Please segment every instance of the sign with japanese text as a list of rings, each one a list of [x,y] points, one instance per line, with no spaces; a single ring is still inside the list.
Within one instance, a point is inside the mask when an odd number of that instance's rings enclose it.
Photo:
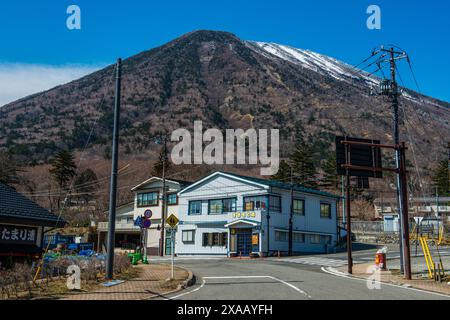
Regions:
[[[0,243],[19,244],[36,244],[37,236],[37,228],[21,226],[11,225],[0,225]]]
[[[233,214],[232,212],[232,217],[235,218],[256,218],[256,212],[234,212]]]

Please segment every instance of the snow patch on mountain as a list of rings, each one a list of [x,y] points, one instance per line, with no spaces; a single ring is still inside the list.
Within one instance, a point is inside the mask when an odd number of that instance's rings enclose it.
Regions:
[[[381,80],[380,78],[365,71],[356,68],[346,63],[325,55],[308,50],[300,49],[284,45],[273,43],[253,41],[246,41],[246,44],[252,49],[270,59],[280,59],[313,71],[326,76],[329,76],[337,80],[353,84],[357,81],[361,81],[373,91],[377,91]],[[405,99],[418,104],[426,103],[434,106],[441,107],[440,105],[423,96],[414,96],[408,93],[407,90],[401,90],[401,94]]]
[[[267,57],[272,58],[275,56],[281,59],[319,73],[330,76],[337,80],[344,81],[362,80],[371,85],[379,85],[379,78],[372,76],[365,72],[354,68],[352,66],[338,60],[309,50],[304,50],[274,43],[248,41],[247,43],[253,48],[257,48]]]

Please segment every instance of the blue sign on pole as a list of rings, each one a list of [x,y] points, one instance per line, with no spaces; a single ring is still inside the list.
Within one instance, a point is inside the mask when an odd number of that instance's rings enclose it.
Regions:
[[[142,228],[143,222],[143,220],[141,216],[139,216],[135,219],[134,224],[134,225]]]

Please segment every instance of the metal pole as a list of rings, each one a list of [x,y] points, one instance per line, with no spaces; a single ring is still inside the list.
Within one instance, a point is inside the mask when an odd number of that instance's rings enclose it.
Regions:
[[[344,226],[346,222],[345,214],[346,210],[346,206],[345,191],[345,177],[343,176],[341,176],[341,183],[342,201],[342,221]]]
[[[291,194],[291,198],[289,224],[289,236],[288,251],[288,255],[291,256],[292,256],[293,252],[293,198],[294,194],[293,183],[293,170],[292,166],[290,167],[291,171]]]
[[[448,187],[447,189],[449,194],[448,194],[450,197],[450,141],[447,146],[448,150]]]
[[[440,213],[439,212],[439,190],[437,185],[436,188],[436,217],[438,218]]]
[[[119,123],[120,113],[121,82],[121,60],[120,57],[117,61],[116,72],[116,86],[115,95],[114,118],[113,143],[112,144],[112,162],[110,188],[109,209],[108,238],[107,258],[106,269],[106,279],[112,279],[113,277],[114,254],[115,240],[115,229],[116,207],[117,180],[118,162]]]
[[[399,221],[399,240],[400,260],[401,272],[404,272],[404,257],[405,253],[403,248],[404,244],[402,240],[403,236],[402,228],[404,223],[403,221],[403,202],[402,198],[403,194],[400,173],[401,160],[401,156],[400,149],[398,148],[395,151],[395,157],[397,173],[396,172],[397,196],[397,202]],[[393,114],[393,129],[394,143],[397,147],[400,143],[399,138],[399,130],[398,95],[398,87],[396,81],[396,69],[394,51],[392,47],[389,51],[390,55],[391,83],[392,110]]]
[[[166,209],[167,205],[166,204],[166,180],[165,176],[166,164],[167,144],[166,137],[164,137],[163,153],[162,166],[162,204],[161,221],[160,242],[159,254],[160,256],[164,256],[165,248],[165,229]]]
[[[171,279],[174,279],[174,240],[174,229],[172,226],[171,231]]]
[[[402,159],[400,172],[402,189],[402,193],[403,209],[402,213],[403,219],[402,231],[403,229],[402,238],[404,254],[404,274],[406,279],[411,280],[412,275],[411,274],[410,244],[409,235],[409,216],[408,211],[407,188],[407,182],[406,163],[405,150],[406,148],[404,143],[402,143],[401,148],[401,159]]]
[[[352,249],[351,228],[351,223],[350,192],[350,176],[347,172],[346,179],[346,196],[347,202],[346,207],[347,225],[346,223],[347,231],[347,250],[348,256],[347,254],[348,262],[348,274],[352,274],[353,261],[352,260]]]

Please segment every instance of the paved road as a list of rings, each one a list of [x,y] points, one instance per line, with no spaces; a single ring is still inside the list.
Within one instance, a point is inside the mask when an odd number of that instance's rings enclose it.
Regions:
[[[417,299],[421,300],[440,299],[450,299],[443,296],[413,289],[382,284],[379,290],[368,290],[365,280],[343,278],[335,275],[326,273],[322,269],[326,262],[330,265],[343,260],[339,253],[335,255],[298,257],[304,259],[310,259],[311,263],[294,263],[285,259],[265,259],[245,260],[221,258],[178,258],[176,263],[193,271],[198,276],[196,285],[178,293],[163,298],[167,299],[184,300],[206,299],[255,300],[275,299],[280,300],[333,299],[355,300],[360,299]],[[364,253],[360,252],[362,258]]]

